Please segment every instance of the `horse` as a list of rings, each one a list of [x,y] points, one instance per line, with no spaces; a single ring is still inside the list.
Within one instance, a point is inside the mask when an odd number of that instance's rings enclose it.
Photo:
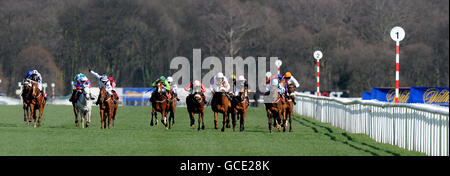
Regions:
[[[34,81],[31,81],[31,100],[29,105],[31,112],[31,116],[33,117],[34,121],[34,127],[36,127],[36,119],[37,119],[36,115],[36,111],[39,110],[39,117],[37,121],[37,126],[39,129],[43,114],[46,102],[43,92],[39,90],[38,85],[38,83]],[[30,119],[29,119],[30,121],[32,120]]]
[[[168,128],[167,119],[166,117],[167,111],[169,108],[168,100],[166,96],[163,95],[167,92],[165,92],[163,83],[161,82],[156,83],[157,91],[153,91],[151,99],[152,103],[152,110],[151,117],[150,126],[153,126],[153,119],[155,116],[155,127],[157,124],[157,112],[160,112],[162,117],[161,120],[161,121],[165,126],[167,130]]]
[[[244,131],[244,126],[247,108],[248,107],[248,103],[246,97],[246,96],[248,93],[248,89],[246,88],[244,88],[242,92],[239,92],[239,94],[233,97],[232,106],[231,111],[230,112],[232,116],[233,130],[234,131],[235,131],[236,123],[236,117],[238,121],[239,119],[240,121],[240,131]]]
[[[169,118],[169,128],[170,130],[173,125],[174,127],[175,121],[174,119],[175,113],[177,100],[174,94],[172,93],[174,92],[170,92],[171,96],[171,98],[169,100],[168,104],[168,108],[166,114],[170,113]]]
[[[21,96],[23,101],[24,118],[24,122],[28,125],[33,121],[31,121],[30,112],[31,95],[32,91],[32,85],[29,81],[25,81],[27,82],[24,82],[24,86],[23,87]]]
[[[115,105],[113,101],[111,96],[107,92],[105,87],[101,87],[100,90],[100,91],[97,103],[98,102],[99,103],[101,122],[101,129],[106,129],[107,118],[108,120],[108,129],[110,129],[111,128],[111,121],[115,119],[115,115],[117,112],[118,105]],[[114,122],[114,121],[112,122],[113,124]]]
[[[288,126],[289,126],[289,132],[292,132],[292,121],[294,105],[295,97],[295,86],[293,84],[289,84],[288,87],[288,92],[286,98],[287,96],[287,102],[285,108],[285,113],[286,111],[285,117],[285,121],[288,116],[289,118],[289,119],[288,123],[285,124],[285,127]],[[291,124],[290,127],[288,124]],[[285,132],[285,128],[284,129]]]
[[[193,127],[195,122],[194,117],[195,114],[199,114],[198,121],[198,132],[201,129],[203,130],[205,129],[204,120],[204,110],[205,102],[198,91],[193,94],[191,94],[186,97],[186,100],[187,108],[190,118],[190,126]],[[202,123],[202,125],[200,129],[200,123]]]
[[[231,103],[226,94],[228,94],[227,93],[223,91],[223,88],[221,92],[215,92],[213,95],[211,102],[211,106],[212,110],[214,113],[214,117],[215,129],[218,129],[218,123],[217,119],[218,113],[222,113],[223,115],[223,126],[221,130],[223,133],[225,130],[225,125],[227,122],[227,126],[229,129],[229,123],[228,111],[232,110],[231,109]]]
[[[78,121],[78,113],[80,113],[81,121],[81,128],[88,127],[90,123],[92,101],[91,103],[91,93],[89,88],[85,88],[81,90],[81,94],[79,95],[78,100],[74,103],[73,103],[76,109],[75,111],[74,109],[75,115],[75,122],[77,127],[79,126]]]
[[[267,98],[271,98],[272,103],[265,103],[266,110],[268,119],[269,130],[271,134],[272,132],[272,125],[275,126],[275,124],[279,132],[281,131],[281,126],[279,125],[281,121],[281,118],[284,117],[284,113],[285,113],[282,101],[277,89],[277,88],[272,87],[270,97]],[[272,119],[275,118],[275,123],[272,122]]]

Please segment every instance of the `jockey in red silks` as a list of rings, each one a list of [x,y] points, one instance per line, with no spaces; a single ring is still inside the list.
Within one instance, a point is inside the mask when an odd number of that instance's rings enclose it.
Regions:
[[[117,100],[119,100],[119,98],[117,94],[113,89],[115,86],[116,85],[114,79],[105,75],[101,75],[101,76],[97,73],[89,69],[89,72],[93,75],[98,79],[99,79],[99,86],[100,88],[105,87],[108,94],[112,97],[114,104],[117,104]],[[96,104],[98,105],[99,103],[97,100]],[[112,86],[113,84],[114,86],[114,87]],[[112,80],[114,81],[109,81]]]
[[[204,101],[206,100],[206,96],[203,94],[207,91],[206,90],[201,82],[197,80],[193,81],[195,82],[190,82],[189,85],[184,88],[187,91],[191,94],[193,94],[197,92],[199,93]],[[202,91],[197,91],[200,90]]]

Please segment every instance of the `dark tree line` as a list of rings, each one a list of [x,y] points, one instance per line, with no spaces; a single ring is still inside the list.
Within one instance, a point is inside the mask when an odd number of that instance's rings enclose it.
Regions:
[[[280,57],[283,61],[282,71],[291,71],[301,84],[300,90],[315,90],[315,62],[312,56],[314,50],[321,49],[325,56],[321,61],[321,90],[348,90],[351,96],[360,96],[363,90],[368,90],[372,87],[393,87],[395,75],[395,43],[389,37],[390,28],[399,25],[406,30],[406,38],[401,42],[400,59],[400,86],[449,86],[449,1],[435,0],[379,0],[375,1],[347,0],[285,0],[281,1],[265,0],[256,1],[240,0],[192,0],[188,1],[170,0],[79,0],[75,1],[65,0],[0,0],[0,67],[1,91],[13,95],[18,83],[28,69],[37,68],[43,73],[45,82],[56,82],[58,94],[68,94],[70,90],[70,82],[76,73],[87,73],[89,68],[114,76],[121,87],[148,87],[158,76],[172,74],[175,70],[169,70],[170,60],[177,56],[184,56],[192,60],[192,48],[202,48],[202,58],[213,56],[221,58],[228,56]]]

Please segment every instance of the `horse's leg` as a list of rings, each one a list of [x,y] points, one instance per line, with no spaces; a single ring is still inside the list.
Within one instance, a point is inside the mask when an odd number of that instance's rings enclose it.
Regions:
[[[101,124],[100,128],[101,127],[102,130],[104,126],[104,110],[100,109]]]
[[[90,123],[91,110],[89,109],[88,109],[86,114],[87,116],[86,127],[89,127]]]
[[[246,114],[246,109],[243,109],[245,110],[241,113],[240,118],[240,131],[244,131],[245,118]]]
[[[202,117],[202,113],[199,113],[198,120],[198,131],[200,131],[201,127],[200,129],[200,125]]]
[[[114,105],[112,120],[113,120],[112,122],[113,128],[114,126],[115,118],[117,113],[118,105],[116,105],[115,107]]]
[[[218,129],[218,122],[217,115],[218,117],[218,112],[214,112],[214,117],[215,129]]]
[[[227,121],[229,121],[228,114],[228,113],[226,110],[223,114],[223,123],[222,121],[223,126],[221,131],[224,132],[225,130],[225,126]]]
[[[273,128],[272,121],[272,114],[271,116],[270,112],[267,113],[268,120],[268,124],[270,133],[272,133],[272,126]]]
[[[280,122],[282,121],[281,116],[282,118],[282,113],[279,109],[278,113],[277,122],[277,129],[279,133],[281,131],[281,127]]]
[[[154,108],[152,108],[151,117],[150,126],[153,126],[153,120],[154,112]]]
[[[76,105],[73,104],[73,109],[75,116],[75,122],[77,128],[78,126],[78,114]]]
[[[28,119],[27,114],[28,110],[26,105],[24,102],[23,106],[24,116],[24,121],[26,124],[27,121],[27,117]]]
[[[35,129],[36,127],[36,119],[37,121],[36,114],[36,107],[34,106],[33,105],[31,115],[33,116],[34,124]]]
[[[108,113],[108,129],[111,129],[112,120],[113,110],[112,106],[113,105],[109,106]]]
[[[81,114],[81,128],[84,128],[85,127],[86,117],[86,113],[82,111]]]
[[[237,120],[236,119],[238,115],[236,111],[232,111],[231,116],[232,114],[231,119],[232,119],[233,131],[237,130],[236,129],[236,122]]]
[[[40,105],[39,110],[39,114],[38,125],[38,129],[41,125],[41,122],[44,110],[45,104],[41,104],[43,105]]]
[[[195,119],[194,118],[195,116],[194,112],[189,112],[190,122],[190,126],[191,128],[194,127],[195,123]]]

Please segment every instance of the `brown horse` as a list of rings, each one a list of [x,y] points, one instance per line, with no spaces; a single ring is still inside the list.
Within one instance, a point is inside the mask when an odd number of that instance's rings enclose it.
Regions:
[[[152,110],[151,117],[150,126],[153,126],[153,118],[155,118],[155,127],[157,124],[157,112],[160,112],[162,117],[161,120],[161,121],[165,126],[167,130],[168,128],[168,127],[166,115],[168,111],[169,107],[168,100],[166,96],[163,95],[167,92],[164,91],[164,84],[161,82],[156,83],[157,91],[154,91],[152,94],[151,100],[152,104]]]
[[[100,109],[101,125],[101,129],[106,129],[107,121],[108,118],[108,129],[112,128],[111,127],[111,124],[114,123],[115,115],[117,112],[118,104],[114,104],[113,99],[112,101],[112,96],[109,95],[105,87],[101,87],[100,90],[98,101]],[[113,123],[112,121],[113,119]]]
[[[288,87],[288,92],[286,98],[287,96],[287,102],[285,108],[285,121],[288,116],[289,118],[288,124],[287,122],[284,127],[289,126],[289,132],[292,132],[292,121],[294,105],[295,97],[295,86],[293,84],[289,84]],[[290,125],[290,126],[288,125],[289,123]],[[285,128],[284,129],[285,132]]]
[[[278,88],[272,88],[271,93],[267,98],[273,103],[265,103],[266,110],[268,119],[269,130],[271,134],[272,132],[272,125],[277,127],[278,131],[281,131],[281,126],[279,125],[281,122],[281,118],[283,118],[285,113],[282,101],[280,96],[276,89]],[[275,123],[272,122],[272,120],[274,117]]]
[[[168,108],[166,114],[169,114],[170,112],[169,119],[169,128],[170,130],[173,125],[174,127],[175,122],[174,118],[176,109],[177,97],[175,97],[174,93],[171,91],[170,90],[171,98],[169,100],[168,104]]]
[[[37,119],[36,115],[36,111],[39,110],[39,117],[37,121],[37,127],[40,127],[40,122],[41,124],[42,117],[46,102],[43,92],[39,90],[37,82],[31,81],[32,90],[31,91],[31,101],[29,105],[31,112],[31,116],[33,117],[34,121],[34,127],[36,127],[36,119]],[[29,119],[30,121],[32,120],[30,119]]]
[[[222,113],[223,115],[223,126],[221,130],[223,133],[225,130],[225,126],[226,122],[228,127],[229,127],[229,123],[228,111],[232,110],[231,109],[231,103],[227,96],[227,93],[223,91],[221,92],[215,92],[211,101],[211,107],[214,113],[214,117],[215,129],[218,129],[218,121],[217,119],[218,113]]]
[[[238,121],[239,119],[240,121],[240,131],[244,131],[244,126],[247,108],[248,106],[248,104],[246,96],[248,93],[248,89],[246,88],[245,87],[241,93],[240,91],[238,95],[233,97],[232,106],[231,111],[230,111],[232,119],[233,127],[233,131],[235,131],[236,121],[236,117]]]
[[[199,114],[198,123],[198,132],[201,129],[205,130],[204,119],[204,110],[205,100],[201,97],[200,93],[196,92],[196,93],[188,95],[186,98],[187,109],[191,120],[190,126],[193,127],[195,122],[194,117],[195,114]],[[200,128],[200,123],[202,123],[202,127]]]
[[[24,121],[28,126],[32,121],[31,122],[30,112],[30,105],[32,97],[31,98],[32,89],[32,85],[29,81],[25,81],[24,84],[21,96],[22,96],[23,103],[24,117]]]

